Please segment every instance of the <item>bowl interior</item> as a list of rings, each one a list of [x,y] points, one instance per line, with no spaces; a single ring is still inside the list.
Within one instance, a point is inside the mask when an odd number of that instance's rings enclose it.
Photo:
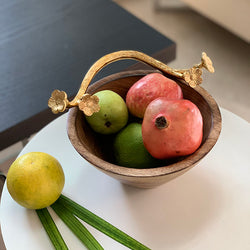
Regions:
[[[119,174],[146,175],[151,176],[155,174],[161,175],[175,172],[193,165],[206,155],[211,149],[216,142],[221,129],[221,121],[220,112],[216,103],[212,97],[202,88],[198,86],[194,89],[190,87],[183,81],[173,78],[172,76],[166,75],[168,77],[176,81],[182,89],[184,98],[188,99],[197,105],[201,112],[203,119],[203,137],[202,144],[196,152],[189,156],[176,158],[168,162],[163,161],[161,167],[146,169],[128,169],[124,167],[120,167]],[[102,170],[117,172],[117,167],[114,162],[111,145],[112,141],[109,136],[100,135],[93,132],[86,121],[83,113],[77,108],[72,108],[70,112],[68,120],[68,134],[72,144],[79,153],[88,161]],[[118,73],[104,78],[89,86],[87,92],[91,94],[106,89],[114,91],[120,95],[125,99],[128,89],[138,80],[145,75],[153,71],[134,71],[130,72]],[[132,117],[129,119],[137,119]]]

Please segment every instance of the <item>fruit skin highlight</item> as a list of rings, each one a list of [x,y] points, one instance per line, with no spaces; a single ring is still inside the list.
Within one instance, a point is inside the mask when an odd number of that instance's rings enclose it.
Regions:
[[[10,194],[15,201],[21,205],[27,208],[32,209],[41,209],[49,206],[56,201],[59,197],[63,189],[65,181],[65,178],[63,170],[59,162],[52,156],[46,153],[40,152],[31,152],[18,157],[12,164],[8,172],[7,177],[7,188]]]
[[[166,98],[160,97],[151,102],[148,106],[146,110],[142,125],[142,134],[144,145],[152,156],[159,159],[166,159],[174,157],[189,155],[197,150],[202,141],[203,131],[203,121],[202,116],[197,106],[189,100],[167,100]]]
[[[146,108],[149,103],[155,99],[159,97],[165,97],[170,100],[175,99],[183,99],[183,94],[181,88],[176,82],[170,79],[159,73],[152,73],[145,76],[132,85],[127,93],[126,98],[126,103],[131,114],[139,118],[143,118]]]
[[[115,92],[110,90],[103,90],[94,94],[99,98],[100,111],[89,116],[85,116],[88,123],[95,132],[102,134],[112,134],[117,132],[123,128],[127,124],[128,118],[128,110],[125,102],[122,97]]]
[[[142,124],[133,122],[129,124],[118,133],[115,138],[113,146],[114,150],[114,155],[117,163],[121,166],[132,168],[148,168],[155,167],[159,164],[158,160],[154,159],[148,152],[145,147],[143,143],[142,136],[142,130],[141,132]]]

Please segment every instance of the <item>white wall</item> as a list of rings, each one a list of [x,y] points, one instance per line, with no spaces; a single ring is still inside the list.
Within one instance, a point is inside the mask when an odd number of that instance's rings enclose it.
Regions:
[[[181,0],[185,3],[191,7],[205,16],[229,30],[240,37],[245,41],[250,42],[250,0]],[[169,0],[165,0],[166,2]]]

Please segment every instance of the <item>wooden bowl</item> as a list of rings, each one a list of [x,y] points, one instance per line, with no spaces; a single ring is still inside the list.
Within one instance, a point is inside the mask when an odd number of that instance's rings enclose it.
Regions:
[[[140,169],[123,167],[115,164],[112,157],[112,153],[111,140],[105,136],[94,133],[88,125],[82,112],[77,107],[70,109],[67,122],[67,133],[72,144],[78,153],[95,167],[105,173],[123,183],[142,188],[151,188],[167,182],[181,175],[196,165],[214,146],[219,136],[221,129],[221,115],[217,104],[208,92],[198,85],[195,89],[189,87],[183,80],[178,80],[172,76],[166,75],[176,81],[182,88],[184,98],[188,99],[197,105],[200,110],[203,117],[203,138],[202,143],[196,152],[188,156],[174,159],[170,165],[165,165],[154,168]],[[104,78],[89,86],[87,92],[91,94],[101,90],[108,89],[116,92],[124,98],[129,88],[139,79],[149,73],[159,71],[145,70],[137,70],[117,73]]]

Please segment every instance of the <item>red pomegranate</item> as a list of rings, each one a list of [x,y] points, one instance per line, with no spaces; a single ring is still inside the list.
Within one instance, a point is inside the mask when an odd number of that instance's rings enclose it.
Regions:
[[[163,97],[160,97],[151,102],[147,107],[142,124],[142,135],[144,144],[146,148],[153,157],[160,159],[166,159],[179,156],[183,156],[191,154],[197,150],[201,143],[203,134],[203,121],[202,116],[198,108],[195,104],[188,100],[183,99],[179,100],[169,100]]]
[[[126,96],[126,103],[129,110],[131,114],[139,118],[143,118],[146,108],[149,103],[155,99],[159,97],[165,97],[170,100],[175,99],[182,99],[183,95],[180,86],[174,81],[170,79],[159,73],[152,73],[145,76],[132,85],[128,92]]]

